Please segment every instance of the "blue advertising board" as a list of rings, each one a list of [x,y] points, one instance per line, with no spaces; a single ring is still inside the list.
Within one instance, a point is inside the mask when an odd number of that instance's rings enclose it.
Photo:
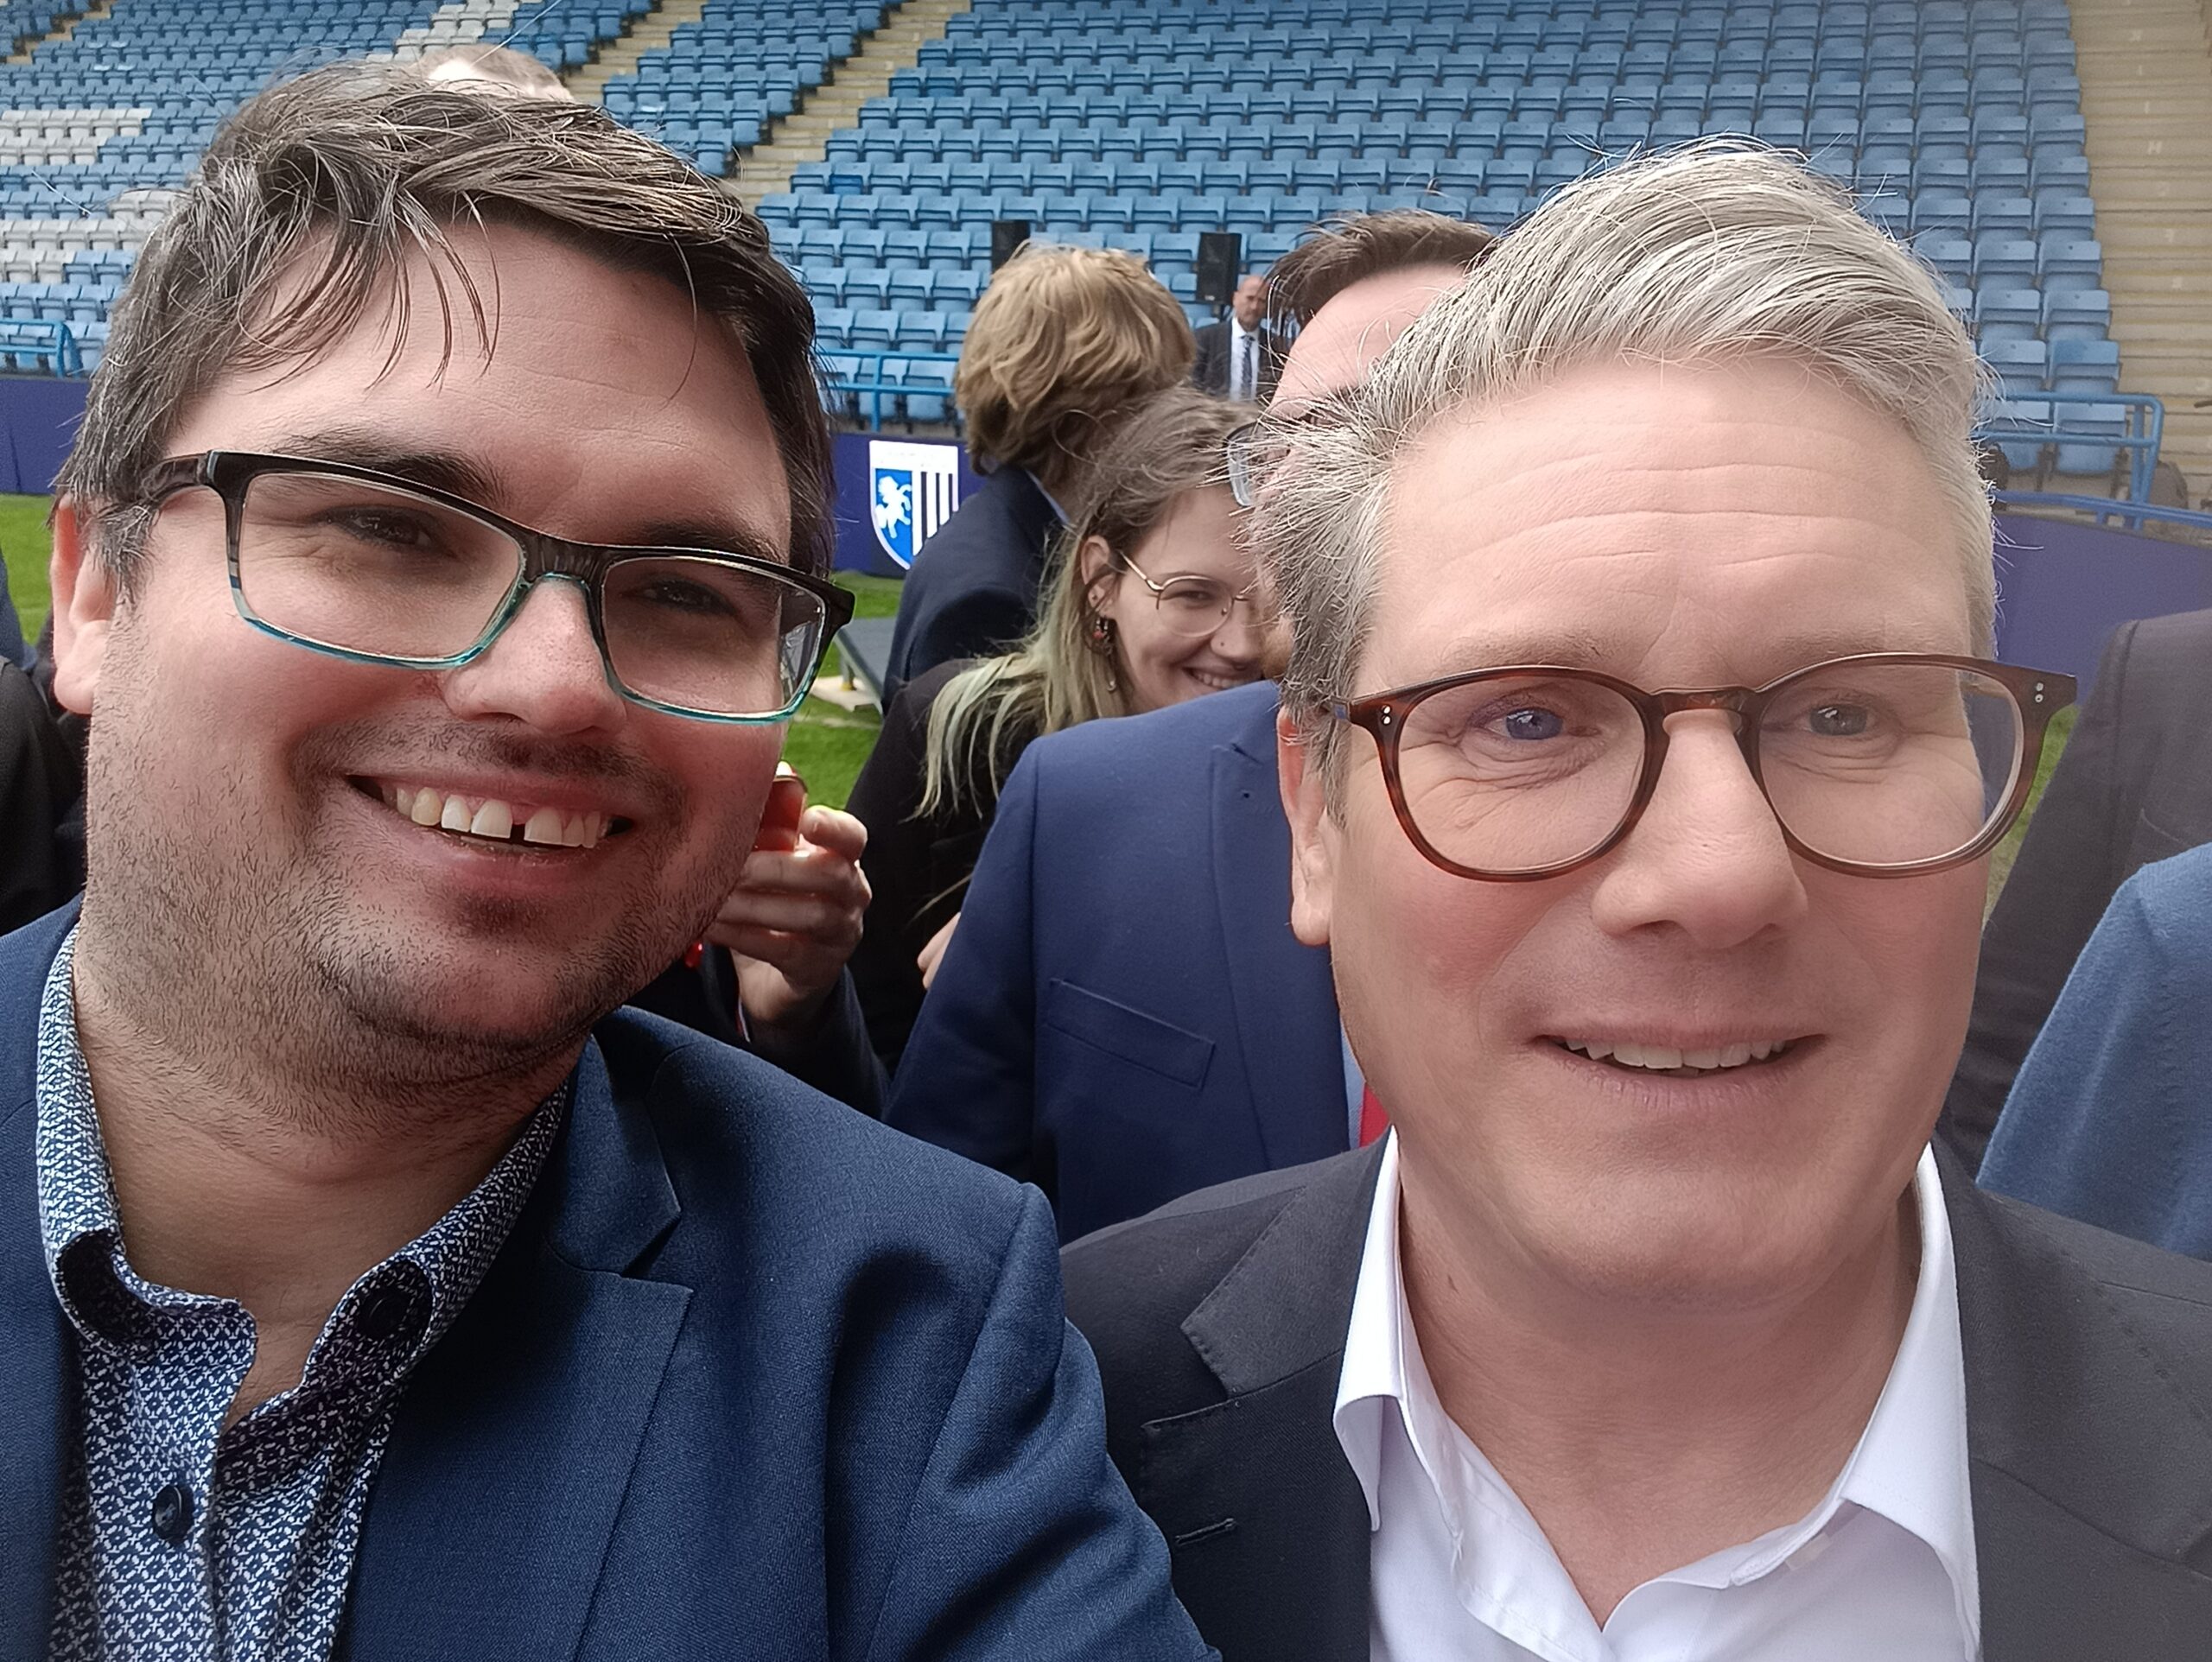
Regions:
[[[961,446],[953,441],[906,439],[868,433],[840,433],[834,438],[833,461],[836,481],[836,568],[887,577],[902,575],[922,545],[980,484]]]

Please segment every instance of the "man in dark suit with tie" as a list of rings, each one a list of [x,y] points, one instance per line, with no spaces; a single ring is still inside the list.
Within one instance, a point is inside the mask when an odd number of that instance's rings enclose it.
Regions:
[[[1263,403],[1271,396],[1279,371],[1279,346],[1265,322],[1268,308],[1267,279],[1255,273],[1243,276],[1235,289],[1229,316],[1202,326],[1195,333],[1197,356],[1192,375],[1193,384],[1201,390],[1236,402]]]
[[[738,1051],[621,1004],[706,929],[753,845],[784,733],[847,606],[827,579],[829,446],[810,360],[811,313],[758,224],[684,161],[583,105],[490,99],[336,66],[264,92],[233,116],[142,254],[62,481],[54,523],[54,696],[91,722],[85,896],[0,942],[0,1655],[788,1659],[1052,1658],[1197,1662],[1207,1653],[1167,1589],[1164,1551],[1104,1456],[1096,1368],[1063,1320],[1050,1216],[1033,1194],[899,1137]]]
[[[895,1080],[889,1123],[1037,1183],[1053,1199],[1065,1239],[1141,1213],[1193,1188],[1335,1152],[1355,1139],[1363,1094],[1343,1044],[1324,951],[1300,944],[1288,930],[1287,834],[1274,783],[1275,688],[1263,683],[1131,720],[1087,724],[1033,744],[1010,777],[953,936]],[[1279,301],[1302,325],[1286,365],[1276,405],[1294,409],[1353,384],[1421,310],[1459,281],[1493,240],[1482,229],[1420,213],[1344,220],[1287,255],[1270,278]]]
[[[1992,524],[1972,442],[1980,378],[1972,346],[1933,279],[1825,181],[1770,152],[1708,145],[1627,162],[1554,196],[1405,334],[1357,396],[1284,438],[1255,528],[1294,631],[1278,744],[1298,937],[1327,949],[1346,1032],[1392,1129],[1374,1147],[1200,1192],[1066,1250],[1071,1312],[1102,1358],[1115,1456],[1171,1544],[1179,1593],[1225,1662],[1371,1662],[1629,1655],[1789,1662],[2193,1662],[2212,1623],[2212,1269],[1983,1193],[1929,1139],[1967,1024],[1989,852],[2018,809],[2013,767],[2075,690],[2066,676],[1993,663]]]
[[[2113,635],[2065,752],[2054,770],[2009,877],[1985,928],[1973,1018],[1941,1127],[1970,1169],[1979,1166],[2011,1088],[2081,953],[2122,883],[2140,867],[2212,841],[2212,610],[2124,623]],[[2106,1104],[2098,1110],[2105,1118],[2124,1113],[2124,1104]],[[2032,1160],[2032,1152],[2015,1147],[2014,1161]]]

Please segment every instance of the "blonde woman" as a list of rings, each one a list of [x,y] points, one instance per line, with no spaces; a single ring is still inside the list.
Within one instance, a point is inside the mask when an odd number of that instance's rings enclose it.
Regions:
[[[1262,599],[1239,511],[1223,475],[1222,441],[1244,416],[1238,406],[1179,387],[1139,405],[1094,460],[1086,494],[1054,557],[1039,625],[1014,652],[942,665],[909,683],[893,699],[877,747],[856,783],[849,807],[870,830],[863,866],[873,891],[861,944],[850,962],[872,1038],[887,1063],[896,1063],[925,990],[921,957],[941,952],[1009,771],[1033,739],[1099,717],[1139,714],[1259,679],[1278,669],[1282,643],[1272,608]]]
[[[1047,552],[1073,504],[1086,498],[1086,470],[1125,412],[1155,392],[1187,382],[1195,355],[1193,335],[1179,305],[1136,256],[1122,251],[1030,245],[995,273],[966,333],[953,387],[974,463],[986,481],[930,540],[914,562],[902,595],[887,675],[886,695],[940,663],[1007,650],[1028,634],[1035,618]]]

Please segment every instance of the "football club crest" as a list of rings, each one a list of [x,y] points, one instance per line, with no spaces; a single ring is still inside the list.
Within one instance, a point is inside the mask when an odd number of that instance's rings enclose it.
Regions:
[[[959,448],[955,445],[871,440],[869,446],[869,507],[875,536],[883,551],[902,568],[910,567],[916,553],[957,510],[959,494]]]

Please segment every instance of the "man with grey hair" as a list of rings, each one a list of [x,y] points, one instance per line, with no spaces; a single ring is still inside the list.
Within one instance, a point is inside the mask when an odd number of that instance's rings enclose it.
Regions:
[[[1205,1192],[1068,1249],[1071,1312],[1101,1353],[1116,1455],[1173,1545],[1179,1592],[1230,1662],[1560,1659],[1931,1662],[2193,1658],[2212,1623],[2212,1271],[1983,1195],[1928,1143],[1967,1022],[1988,851],[2015,815],[2067,678],[1990,662],[1992,535],[1970,445],[1978,366],[1929,274],[1814,176],[1768,153],[1718,145],[1635,161],[1558,194],[1402,337],[1363,389],[1282,435],[1261,493],[1262,536],[1296,631],[1279,739],[1298,935],[1328,948],[1346,1033],[1393,1131],[1370,1150]]]
[[[55,695],[91,720],[86,895],[0,947],[0,1656],[181,1658],[1194,1659],[1207,1654],[1167,1589],[1165,1551],[1106,1461],[1095,1367],[1062,1319],[1051,1215],[1035,1194],[889,1132],[738,1051],[620,1005],[704,931],[745,871],[788,721],[849,603],[825,578],[829,442],[810,359],[811,312],[756,220],[683,160],[583,105],[456,92],[342,64],[263,93],[232,118],[140,257],[54,514]]]

